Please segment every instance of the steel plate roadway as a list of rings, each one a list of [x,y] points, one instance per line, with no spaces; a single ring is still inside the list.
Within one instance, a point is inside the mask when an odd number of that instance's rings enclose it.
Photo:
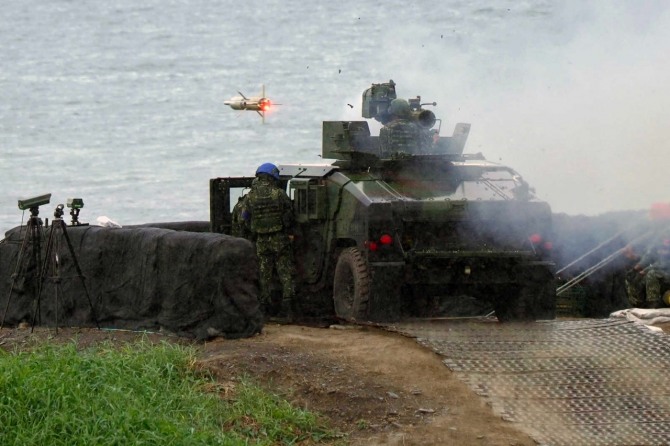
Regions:
[[[493,409],[505,419],[516,423],[542,445],[670,445],[670,337],[624,320],[607,319],[595,320],[551,321],[522,324],[499,324],[496,319],[461,321],[454,320],[403,322],[385,328],[410,336],[444,357],[443,362],[478,394],[488,399]]]

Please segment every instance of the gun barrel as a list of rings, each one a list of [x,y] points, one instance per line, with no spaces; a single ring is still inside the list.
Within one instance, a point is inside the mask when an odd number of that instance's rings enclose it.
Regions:
[[[432,111],[428,110],[421,110],[413,113],[413,117],[421,127],[428,129],[432,128],[435,124],[436,120],[436,116]]]

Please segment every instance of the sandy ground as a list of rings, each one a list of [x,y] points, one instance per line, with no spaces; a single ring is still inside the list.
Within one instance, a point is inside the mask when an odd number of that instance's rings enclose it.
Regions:
[[[495,416],[489,407],[452,374],[437,355],[405,337],[373,328],[344,326],[337,325],[326,328],[291,325],[268,324],[261,334],[249,339],[229,340],[218,338],[206,343],[195,345],[199,352],[199,365],[210,371],[223,386],[232,385],[243,375],[298,405],[321,414],[329,425],[345,435],[346,443],[354,445],[535,445],[534,441],[511,424]],[[59,342],[74,339],[82,346],[105,340],[116,342],[132,341],[143,336],[132,332],[61,328],[58,332],[41,328],[31,334],[29,329],[3,329],[0,333],[0,348],[27,348],[46,336]],[[179,338],[151,335],[149,339],[185,343]]]

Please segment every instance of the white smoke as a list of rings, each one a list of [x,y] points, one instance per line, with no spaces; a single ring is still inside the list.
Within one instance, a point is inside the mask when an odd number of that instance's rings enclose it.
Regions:
[[[521,4],[517,2],[497,9],[455,10],[438,25],[411,28],[413,49],[404,34],[388,42],[389,47],[400,48],[395,54],[416,60],[412,75],[406,75],[406,65],[392,68],[400,95],[410,97],[420,94],[425,101],[438,101],[437,114],[446,120],[441,134],[449,134],[456,122],[471,122],[473,126],[466,151],[484,153],[489,159],[507,164],[519,171],[556,212],[593,215],[606,211],[648,208],[653,202],[670,201],[670,179],[666,121],[670,100],[670,74],[666,55],[670,53],[670,12],[665,2],[627,3],[567,3],[560,9],[553,5]]]

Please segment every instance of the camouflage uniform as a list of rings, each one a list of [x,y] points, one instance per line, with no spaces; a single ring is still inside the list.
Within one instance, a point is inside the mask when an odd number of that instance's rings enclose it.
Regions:
[[[640,275],[639,271],[634,270],[630,270],[625,273],[625,286],[629,307],[642,308],[646,307],[645,290],[645,277]]]
[[[246,196],[242,196],[238,198],[238,201],[233,208],[231,215],[231,235],[238,237],[245,238],[250,240],[252,239],[252,235],[249,229],[246,225],[242,216],[242,212],[246,206],[245,200]]]
[[[273,271],[276,270],[282,285],[282,295],[284,300],[294,299],[295,293],[294,283],[295,269],[291,241],[289,237],[294,221],[292,202],[285,192],[279,188],[271,177],[262,174],[252,187],[245,200],[244,218],[255,240],[260,272],[260,301],[268,308],[271,304],[271,295]],[[288,304],[295,305],[294,301]]]
[[[661,290],[663,284],[670,284],[670,236],[661,237],[660,241],[650,248],[641,259],[638,265],[646,269],[643,270],[645,280],[647,308],[657,308],[662,305],[662,299]]]
[[[628,264],[624,276],[624,283],[629,307],[643,308],[646,305],[644,276],[640,274],[640,269],[634,265],[639,265],[640,257],[637,253],[636,246],[629,244],[624,249],[622,252]]]
[[[388,158],[401,153],[412,155],[423,153],[423,141],[426,139],[418,125],[409,119],[400,118],[392,121],[380,129],[379,139],[380,139],[381,158]]]

